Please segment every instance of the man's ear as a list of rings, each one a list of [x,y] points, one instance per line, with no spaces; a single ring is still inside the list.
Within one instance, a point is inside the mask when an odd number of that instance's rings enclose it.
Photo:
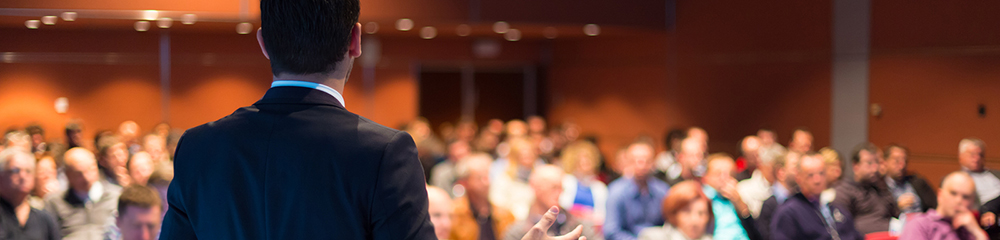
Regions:
[[[264,43],[262,36],[262,28],[259,28],[257,32],[256,37],[262,52],[265,57],[265,58],[269,59],[269,56]]]
[[[361,31],[362,31],[360,23],[356,23],[354,27],[352,28],[351,33],[349,49],[348,53],[350,57],[355,58],[359,57],[362,53],[361,44]]]

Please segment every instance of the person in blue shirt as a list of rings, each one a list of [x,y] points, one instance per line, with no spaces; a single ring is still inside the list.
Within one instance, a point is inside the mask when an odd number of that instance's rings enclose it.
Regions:
[[[607,214],[603,228],[606,239],[611,240],[634,240],[643,228],[662,225],[664,220],[661,214],[661,204],[670,187],[663,181],[651,176],[654,163],[654,156],[655,152],[652,144],[644,141],[638,141],[631,144],[626,150],[625,163],[631,167],[631,175],[627,174],[611,183],[609,187],[609,197],[607,203]]]
[[[734,176],[736,173],[734,160],[728,155],[723,153],[711,154],[707,159],[708,163],[707,171],[702,179],[703,183],[703,192],[711,201],[714,217],[714,228],[713,235],[714,239],[753,240],[761,239],[754,221],[751,216],[749,208],[743,201],[736,189],[737,182]]]

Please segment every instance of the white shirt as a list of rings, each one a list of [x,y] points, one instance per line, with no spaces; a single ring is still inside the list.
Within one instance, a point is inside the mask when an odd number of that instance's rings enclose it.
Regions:
[[[299,87],[310,88],[318,90],[326,93],[332,96],[340,102],[341,106],[346,107],[342,94],[334,89],[328,86],[323,84],[305,81],[291,80],[274,80],[271,86],[272,88],[277,87]]]
[[[973,178],[980,201],[983,204],[1000,196],[1000,180],[989,171],[985,170],[980,172],[974,172],[966,170],[971,177]]]
[[[772,194],[771,185],[763,175],[760,170],[755,170],[753,173],[751,178],[740,181],[737,185],[737,190],[744,202],[748,206],[752,216],[755,218],[759,217],[763,202],[767,200]]]

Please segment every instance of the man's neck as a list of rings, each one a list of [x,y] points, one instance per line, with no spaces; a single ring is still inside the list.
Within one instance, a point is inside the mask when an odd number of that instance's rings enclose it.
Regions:
[[[296,75],[294,74],[282,74],[273,77],[273,81],[285,80],[289,80],[310,82],[322,84],[334,89],[335,90],[340,93],[343,94],[345,83],[346,85],[346,77],[334,77],[329,74],[322,74],[317,73],[317,74]]]
[[[480,196],[468,195],[470,207],[472,209],[479,215],[485,215],[489,213],[490,205],[488,199],[484,196]]]
[[[634,176],[634,181],[640,190],[641,191],[645,190],[648,188],[648,184],[647,180],[648,176]]]

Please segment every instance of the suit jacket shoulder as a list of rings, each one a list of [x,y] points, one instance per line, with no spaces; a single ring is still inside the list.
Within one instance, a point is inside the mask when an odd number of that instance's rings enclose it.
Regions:
[[[427,200],[422,171],[412,138],[406,133],[383,126],[346,110],[330,95],[313,89],[293,87],[277,87],[269,90],[261,100],[251,106],[241,108],[221,119],[188,130],[180,140],[175,158],[175,176],[168,192],[169,211],[164,221],[163,235],[171,239],[315,239],[336,231],[338,239],[421,239],[434,236],[427,212]]]

